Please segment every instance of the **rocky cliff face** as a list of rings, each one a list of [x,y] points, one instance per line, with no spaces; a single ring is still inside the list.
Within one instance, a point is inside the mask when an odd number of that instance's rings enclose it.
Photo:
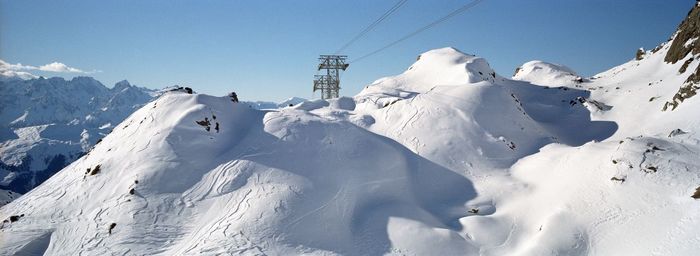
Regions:
[[[678,29],[671,44],[671,46],[665,58],[665,62],[675,63],[685,58],[690,53],[696,55],[700,53],[700,43],[697,42],[698,37],[700,37],[700,2],[688,13],[688,17],[680,24]]]
[[[684,74],[691,70],[689,67],[696,66],[695,70],[687,78],[684,83],[679,89],[672,99],[665,104],[663,110],[675,110],[683,101],[696,95],[699,88],[700,90],[700,66],[696,62],[697,58],[700,53],[700,42],[697,41],[700,37],[700,1],[688,14],[687,18],[681,23],[671,42],[670,47],[664,60],[669,63],[674,64],[685,59],[685,61],[678,73]]]

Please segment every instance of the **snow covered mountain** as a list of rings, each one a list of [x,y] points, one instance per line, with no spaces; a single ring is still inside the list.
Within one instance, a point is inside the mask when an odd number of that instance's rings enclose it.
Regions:
[[[131,85],[127,80],[116,83],[113,88],[107,88],[98,81],[90,77],[77,77],[68,81],[60,77],[48,78],[24,79],[18,76],[6,76],[2,75],[5,79],[0,80],[0,136],[0,189],[14,192],[12,197],[0,200],[1,205],[34,188],[63,168],[80,157],[128,116],[142,106],[168,89],[154,90]],[[301,103],[304,99],[293,97],[282,103],[246,102],[255,108],[275,108]]]
[[[512,78],[515,80],[527,81],[535,84],[549,86],[555,86],[576,85],[585,81],[583,77],[578,76],[575,71],[565,66],[541,61],[530,61],[517,68]]]
[[[290,98],[278,103],[266,101],[245,101],[245,103],[251,106],[256,109],[274,109],[287,107],[290,105],[296,105],[301,103],[307,101],[306,99],[298,97],[290,97]]]
[[[517,72],[515,79],[504,78],[492,70],[485,59],[447,47],[422,53],[417,61],[402,74],[377,80],[353,98],[307,101],[282,109],[258,110],[222,97],[170,92],[149,103],[124,120],[92,150],[41,185],[1,208],[0,255],[59,255],[85,254],[154,255],[234,254],[247,255],[335,255],[695,255],[700,248],[700,136],[700,98],[694,96],[698,87],[700,18],[700,4],[694,8],[670,41],[624,64],[590,78],[571,81],[577,74],[558,65],[530,61]]]
[[[130,85],[126,80],[118,83],[110,89],[91,77],[77,77],[71,80],[56,77],[47,79],[41,78],[27,80],[17,79],[9,79],[0,82],[0,188],[19,193],[25,193],[88,151],[97,141],[110,132],[113,127],[156,95],[155,91]]]

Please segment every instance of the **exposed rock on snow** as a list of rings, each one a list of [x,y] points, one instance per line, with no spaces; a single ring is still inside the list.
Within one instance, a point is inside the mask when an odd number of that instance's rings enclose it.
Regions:
[[[700,218],[691,218],[699,206],[691,196],[700,179],[694,171],[700,167],[694,159],[700,148],[694,138],[668,140],[653,135],[672,126],[696,130],[687,112],[675,111],[667,123],[641,125],[650,117],[631,115],[640,106],[629,106],[613,94],[565,87],[549,88],[490,74],[486,60],[447,48],[424,53],[419,61],[403,74],[378,80],[355,97],[304,102],[293,107],[263,111],[245,107],[233,107],[229,98],[172,92],[141,108],[120,124],[90,152],[35,189],[0,209],[0,217],[26,215],[1,227],[6,238],[0,248],[1,254],[31,253],[53,255],[80,251],[91,255],[117,253],[180,255],[223,253],[347,255],[406,254],[472,255],[617,254],[655,252],[661,254],[688,255],[696,250],[694,240]],[[602,75],[592,85],[603,87],[621,77],[637,77],[644,68]],[[570,105],[568,100],[580,98],[588,102],[612,102],[608,111],[593,112],[580,104]],[[219,133],[205,130],[195,122],[214,116],[222,128]],[[651,133],[638,138],[640,127]],[[659,60],[655,54],[643,61]],[[644,103],[648,95],[640,90]]]
[[[394,238],[405,241],[411,236],[399,230],[409,227],[425,237],[443,237],[431,243],[443,245],[443,252],[461,252],[469,246],[456,231],[460,225],[457,220],[466,214],[465,202],[475,195],[470,181],[409,151],[399,144],[344,121],[332,121],[294,109],[264,112],[248,108],[232,108],[229,99],[202,95],[170,94],[157,99],[158,109],[146,106],[134,114],[109,135],[87,156],[83,157],[23,198],[38,197],[40,202],[21,211],[30,213],[20,221],[4,227],[3,232],[14,233],[0,249],[4,253],[15,253],[29,243],[44,236],[41,226],[54,229],[48,254],[80,250],[91,255],[128,245],[132,252],[175,254],[186,254],[234,250],[246,247],[250,250],[273,250],[283,253],[321,253],[325,251],[353,254],[365,254],[384,251]],[[209,133],[197,128],[194,120],[213,112],[225,128],[219,133]],[[51,218],[43,207],[49,207],[75,217],[56,224],[34,222]],[[109,246],[105,247],[73,236],[83,233],[96,235]],[[98,175],[84,179],[81,171],[99,164],[102,168]],[[2,212],[18,212],[14,206],[27,205],[19,201],[3,208]],[[139,180],[136,194],[126,193],[135,178]],[[124,126],[131,120],[138,120],[151,116],[141,125]],[[61,200],[43,192],[61,190]],[[175,213],[181,209],[180,217],[165,217]],[[159,236],[171,241],[167,247]],[[386,225],[399,225],[387,232]],[[318,232],[318,223],[323,223],[323,232]],[[206,232],[196,231],[198,226],[205,227]],[[164,216],[153,223],[153,216]],[[93,213],[100,216],[93,222]],[[109,228],[113,222],[117,228]]]
[[[642,60],[644,57],[646,53],[646,52],[643,48],[639,48],[636,53],[635,56],[635,60]]]
[[[699,37],[700,39],[700,5],[697,5],[689,12],[687,17],[679,26],[674,36],[667,54],[664,59],[667,62],[674,64],[679,61],[685,59],[690,52],[694,55],[700,54],[700,42],[696,42]]]
[[[664,60],[669,63],[674,64],[682,60],[686,60],[678,72],[684,74],[686,70],[691,64],[695,64],[695,71],[689,75],[673,98],[664,105],[663,110],[675,110],[685,100],[696,95],[699,88],[700,90],[700,63],[694,63],[700,53],[700,42],[696,42],[700,36],[700,5],[696,4],[694,8],[688,13],[688,17],[681,23],[671,42]],[[693,56],[688,58],[689,53]]]
[[[686,134],[688,133],[680,129],[676,129],[672,131],[671,132],[668,136],[669,138],[685,134]]]

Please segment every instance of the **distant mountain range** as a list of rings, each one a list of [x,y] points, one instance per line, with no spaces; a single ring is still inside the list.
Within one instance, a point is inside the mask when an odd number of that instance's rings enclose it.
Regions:
[[[25,193],[88,151],[95,143],[111,131],[114,125],[119,123],[134,111],[160,94],[158,91],[132,85],[126,80],[116,83],[113,88],[108,88],[98,81],[90,77],[78,77],[68,80],[58,77],[29,79],[7,78],[0,80],[0,188],[18,193]]]

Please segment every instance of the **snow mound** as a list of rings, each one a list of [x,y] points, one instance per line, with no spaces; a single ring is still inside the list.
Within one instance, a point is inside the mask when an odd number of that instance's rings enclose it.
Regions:
[[[373,94],[382,94],[402,98],[406,98],[418,93],[423,93],[429,91],[436,86],[443,85],[457,85],[474,84],[487,81],[492,82],[499,78],[485,59],[471,55],[465,54],[453,48],[449,47],[429,51],[419,55],[418,60],[402,74],[394,77],[389,77],[381,78],[365,88],[358,96]]]
[[[329,102],[331,108],[352,111],[356,108],[356,104],[353,98],[347,97],[340,97],[336,99],[330,99]]]
[[[383,78],[368,86],[354,98],[357,103],[356,112],[372,116],[373,124],[367,128],[374,132],[385,135],[405,145],[412,150],[435,161],[457,169],[471,168],[483,171],[510,166],[519,158],[537,152],[540,147],[553,142],[561,142],[573,145],[580,145],[591,140],[601,140],[613,133],[616,127],[612,122],[591,122],[588,110],[570,106],[569,102],[574,99],[587,97],[589,93],[578,89],[555,90],[503,78],[494,73],[485,59],[462,53],[452,47],[425,52],[405,73],[396,76]],[[445,150],[461,156],[458,160],[445,154]],[[570,132],[571,127],[583,131],[576,134]]]
[[[565,66],[536,60],[528,62],[517,68],[512,78],[512,79],[517,80],[530,82],[534,84],[554,87],[561,86],[571,86],[582,83],[584,79],[576,74],[576,72]]]
[[[270,112],[259,111],[233,103],[226,97],[182,94],[167,94],[134,113],[85,156],[57,174],[48,181],[2,209],[2,217],[24,214],[21,220],[3,225],[4,238],[0,253],[6,255],[22,252],[27,245],[51,238],[43,253],[49,255],[80,251],[89,254],[133,253],[174,255],[239,251],[249,251],[254,254],[266,252],[285,254],[317,253],[372,254],[389,252],[392,242],[414,247],[428,243],[439,245],[443,254],[476,250],[457,233],[461,228],[458,220],[466,215],[465,203],[476,195],[469,180],[414,153],[394,141],[369,132],[346,121],[333,121],[293,108]]]
[[[411,66],[406,73],[407,78],[419,82],[424,82],[436,85],[443,85],[467,83],[475,83],[483,81],[493,81],[496,77],[495,71],[491,68],[486,60],[480,57],[463,53],[453,47],[448,47],[429,51],[419,55],[418,61]]]

